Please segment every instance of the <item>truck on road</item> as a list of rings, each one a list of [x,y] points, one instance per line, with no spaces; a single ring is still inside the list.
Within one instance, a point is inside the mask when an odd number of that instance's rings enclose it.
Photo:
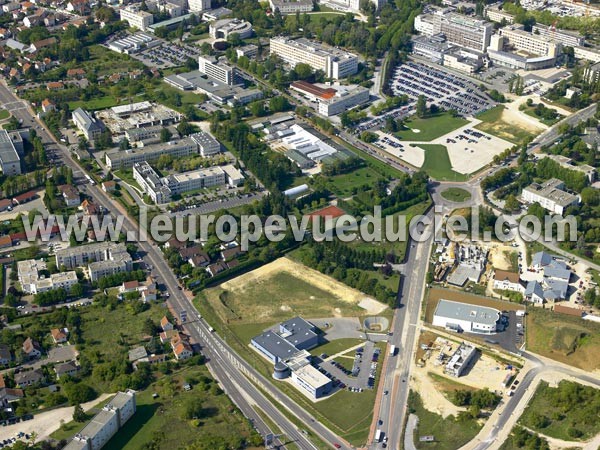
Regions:
[[[395,356],[396,352],[396,347],[395,345],[391,345],[389,353],[390,356]]]
[[[375,442],[380,442],[383,434],[381,430],[379,428],[376,432],[374,439]]]

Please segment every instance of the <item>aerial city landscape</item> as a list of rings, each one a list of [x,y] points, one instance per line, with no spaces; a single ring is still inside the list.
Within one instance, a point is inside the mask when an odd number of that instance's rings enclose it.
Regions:
[[[79,450],[403,449],[408,450],[600,450],[600,103],[600,1],[581,0],[0,0],[0,449]]]

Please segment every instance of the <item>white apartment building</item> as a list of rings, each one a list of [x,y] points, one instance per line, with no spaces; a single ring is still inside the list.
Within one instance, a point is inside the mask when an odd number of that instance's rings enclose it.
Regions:
[[[541,184],[533,183],[522,191],[522,200],[527,203],[538,203],[547,210],[553,213],[563,215],[566,208],[572,205],[576,205],[579,201],[579,197],[563,190],[565,186],[561,180],[553,178]]]
[[[37,294],[55,289],[63,288],[68,292],[72,286],[78,282],[77,276],[75,271],[70,271],[53,274],[46,278],[38,273],[47,269],[46,263],[41,260],[26,260],[19,261],[17,266],[18,270],[18,279],[22,289],[26,294]]]
[[[139,7],[139,5],[129,5],[120,10],[120,16],[121,20],[127,21],[131,27],[135,27],[143,31],[146,31],[148,27],[154,23],[154,19],[152,14],[146,11],[142,11]]]
[[[56,261],[57,267],[65,266],[70,269],[77,267],[88,266],[89,277],[91,281],[95,281],[104,276],[117,273],[129,271],[133,270],[133,265],[131,257],[127,251],[125,245],[121,243],[107,242],[97,243],[61,249],[56,252]]]
[[[532,28],[532,33],[552,42],[563,44],[561,45],[573,47],[584,45],[585,41],[584,37],[579,34],[579,32],[564,30],[559,30],[557,29],[553,30],[551,26],[540,24],[535,24]]]
[[[423,35],[428,36],[434,36],[434,31],[433,14],[420,14],[414,18],[414,27],[417,32]]]
[[[73,439],[63,450],[98,450],[105,446],[112,437],[136,412],[136,406],[135,391],[129,390],[125,392],[118,392],[115,396],[80,432],[75,435]]]
[[[499,8],[502,4],[498,3],[497,4],[487,5],[484,9],[484,16],[489,20],[495,22],[500,23],[504,20],[508,24],[514,24],[514,16],[511,14]]]
[[[208,77],[225,84],[232,85],[236,83],[237,72],[235,68],[218,60],[213,56],[199,56],[198,60],[199,66],[199,72],[208,76]]]
[[[320,43],[303,38],[293,40],[286,37],[276,37],[270,39],[270,53],[277,55],[287,63],[293,67],[299,63],[307,64],[315,70],[322,70],[328,78],[339,79],[355,74],[358,70],[358,58],[357,56],[335,48],[326,47]]]
[[[269,0],[270,6],[272,11],[279,10],[282,15],[292,14],[299,13],[310,12],[314,9],[313,0]]]
[[[211,8],[211,0],[188,0],[188,3],[189,11],[193,13],[196,12],[200,12],[208,10],[212,9]]]

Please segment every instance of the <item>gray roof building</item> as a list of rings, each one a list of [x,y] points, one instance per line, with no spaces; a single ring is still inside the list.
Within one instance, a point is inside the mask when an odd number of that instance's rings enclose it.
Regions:
[[[499,310],[493,308],[476,305],[441,299],[438,303],[434,315],[432,325],[438,326],[457,331],[461,331],[490,334],[496,331],[496,325],[501,315]]]
[[[104,123],[98,119],[96,119],[93,115],[86,111],[81,108],[78,108],[72,112],[72,119],[75,124],[79,130],[83,133],[88,141],[96,139],[105,129]]]
[[[12,138],[6,130],[0,130],[0,169],[4,175],[16,175],[21,174],[20,158]]]

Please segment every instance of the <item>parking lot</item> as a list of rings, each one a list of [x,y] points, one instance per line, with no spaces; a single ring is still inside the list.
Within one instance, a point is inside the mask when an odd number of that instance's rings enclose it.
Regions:
[[[342,357],[352,356],[354,358],[351,371],[337,361],[333,357],[325,354],[313,358],[313,365],[322,373],[332,379],[336,389],[348,389],[349,391],[358,393],[366,389],[374,389],[376,374],[379,359],[381,355],[381,350],[375,346],[374,342],[368,341],[363,345],[357,349],[352,353]]]
[[[392,90],[395,95],[407,94],[414,103],[420,95],[424,95],[429,103],[433,103],[447,110],[453,109],[465,116],[471,116],[491,108],[495,104],[481,92],[473,82],[442,70],[419,63],[409,62],[397,67],[394,72],[392,84]]]
[[[151,67],[164,68],[176,67],[184,65],[189,57],[195,60],[201,53],[200,48],[182,43],[183,44],[171,43],[165,41],[159,45],[131,55],[134,58]]]

